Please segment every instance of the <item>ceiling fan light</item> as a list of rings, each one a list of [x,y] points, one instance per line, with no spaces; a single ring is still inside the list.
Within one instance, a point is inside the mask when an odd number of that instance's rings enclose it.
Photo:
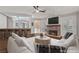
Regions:
[[[36,10],[37,13],[40,11]]]

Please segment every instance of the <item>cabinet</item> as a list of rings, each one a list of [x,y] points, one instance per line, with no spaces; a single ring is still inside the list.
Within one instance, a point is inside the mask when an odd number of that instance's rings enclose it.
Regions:
[[[3,53],[7,52],[7,40],[1,40],[0,38],[0,54],[2,52]]]

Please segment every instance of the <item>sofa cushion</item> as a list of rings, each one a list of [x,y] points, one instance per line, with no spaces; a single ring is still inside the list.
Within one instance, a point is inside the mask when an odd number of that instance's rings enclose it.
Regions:
[[[19,38],[15,39],[15,43],[16,42],[18,46],[24,46],[23,40],[22,39],[18,37]]]
[[[27,48],[26,46],[18,46],[17,43],[16,43],[14,38],[13,37],[9,37],[8,41],[7,50],[8,53],[30,53],[32,52],[28,49]]]
[[[66,40],[65,41],[63,45],[67,47],[73,44],[72,42],[76,39],[74,39],[74,34],[72,35]]]
[[[24,36],[24,38],[17,35],[18,34],[12,33],[12,37],[14,38],[16,43],[17,43],[18,46],[26,46],[28,50],[29,49],[31,52],[35,52],[33,41],[32,39],[34,38],[30,37],[32,38],[25,38]]]
[[[74,33],[67,32],[64,36],[65,39],[67,39]]]
[[[14,33],[12,33],[12,37],[14,38],[16,43],[17,43],[18,46],[24,46],[23,43],[23,39],[22,41],[21,37]]]
[[[31,52],[35,52],[35,47],[33,41],[34,41],[34,37],[30,37],[32,38],[23,38],[24,45],[28,47],[28,48]]]
[[[12,36],[15,40],[17,37],[21,37],[16,34],[12,32]]]

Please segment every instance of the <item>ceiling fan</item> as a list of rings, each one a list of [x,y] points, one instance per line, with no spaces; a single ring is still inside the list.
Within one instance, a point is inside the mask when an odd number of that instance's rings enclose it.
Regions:
[[[47,10],[43,10],[38,7],[40,6],[34,6],[32,7],[36,10],[34,11],[38,13],[39,12],[45,13],[46,11]]]

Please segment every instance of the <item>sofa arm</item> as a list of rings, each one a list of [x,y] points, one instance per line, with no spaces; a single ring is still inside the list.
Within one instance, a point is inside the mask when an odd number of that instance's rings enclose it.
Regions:
[[[18,46],[16,43],[14,38],[10,37],[9,37],[8,41],[7,48],[8,53],[23,53],[21,52],[25,53],[23,52],[29,53],[30,51],[26,48],[28,47],[22,46]]]
[[[70,46],[67,51],[67,53],[79,53],[79,48],[75,46]]]

